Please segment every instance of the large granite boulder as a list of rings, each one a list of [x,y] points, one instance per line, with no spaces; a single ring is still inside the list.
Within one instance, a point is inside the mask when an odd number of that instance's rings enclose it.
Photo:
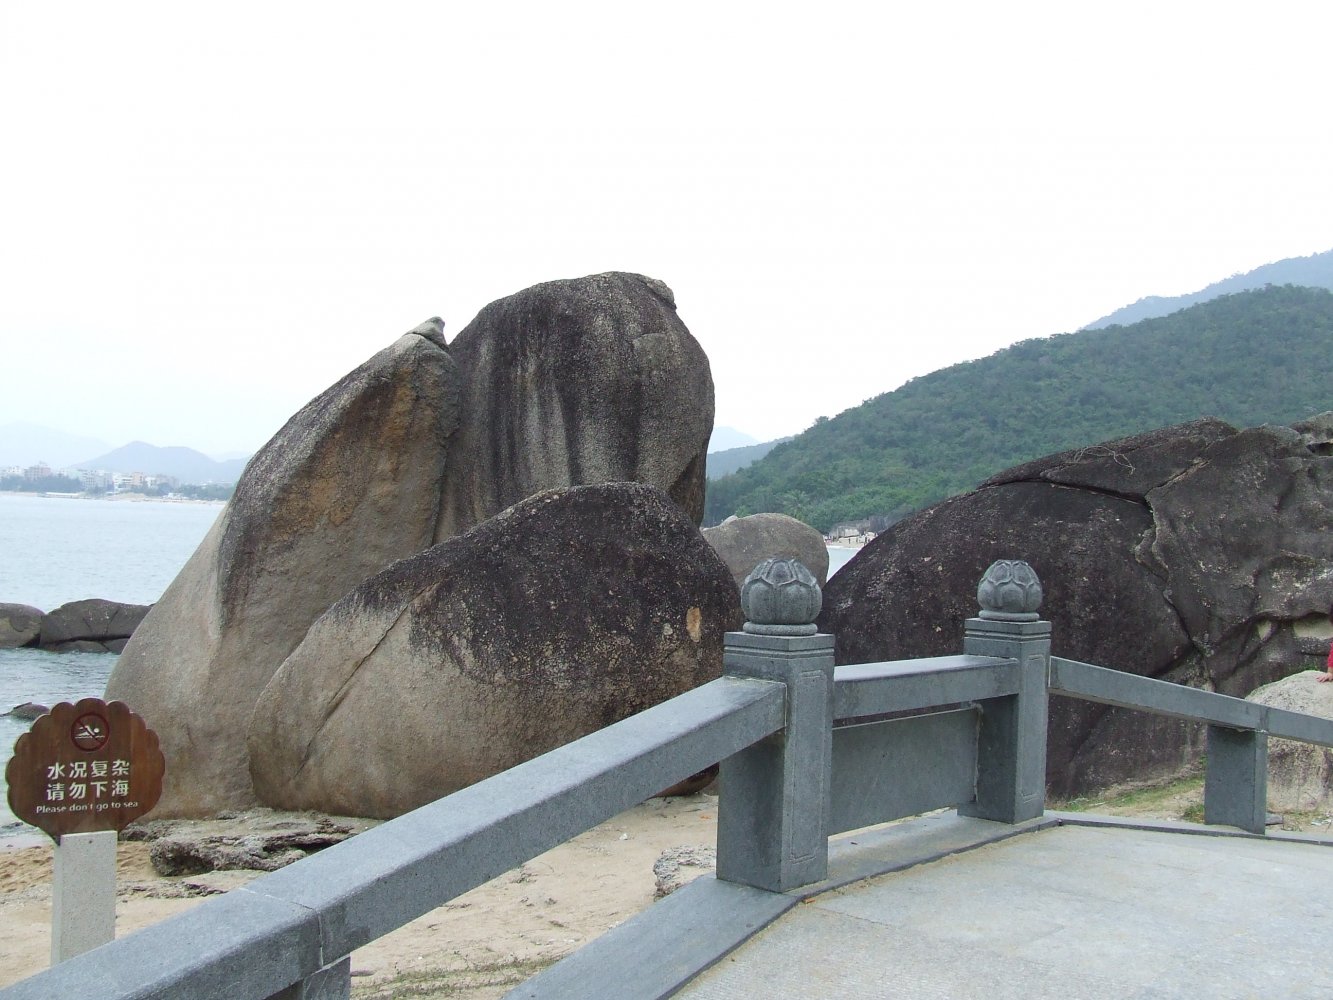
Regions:
[[[203,542],[131,639],[109,679],[106,696],[126,701],[157,731],[167,763],[164,791],[154,816],[201,815],[255,804],[244,740],[257,696],[315,619],[362,580],[431,544],[450,435],[458,423],[458,377],[436,320],[406,334],[303,407],[249,463],[231,500]]]
[[[127,604],[101,599],[86,599],[65,604],[46,614],[41,621],[38,644],[44,649],[57,652],[70,651],[119,652],[150,611],[150,605]]]
[[[679,506],[660,490],[637,484],[617,483],[544,492],[366,581],[322,615],[262,692],[249,727],[250,766],[261,801],[272,807],[391,817],[506,769],[720,675],[723,634],[741,625],[738,592],[726,567]]]
[[[541,490],[579,484],[618,481],[639,481],[664,489],[697,524],[702,521],[707,444],[713,423],[713,386],[707,358],[676,313],[673,293],[663,282],[635,274],[607,273],[579,279],[544,283],[488,305],[449,345],[464,376],[460,425],[451,449],[451,473],[444,489],[436,541],[454,535]]]
[[[1306,743],[1275,738],[1268,740],[1268,808],[1280,812],[1329,810],[1333,805],[1333,749]],[[1267,706],[1333,720],[1333,683],[1322,683],[1317,680],[1325,671],[1306,670],[1258,688],[1248,695],[1248,700]]]
[[[40,609],[28,605],[13,603],[0,603],[0,649],[18,648],[34,644],[38,641],[43,613]]]
[[[829,553],[822,534],[816,529],[788,515],[777,513],[761,513],[742,517],[732,517],[715,527],[702,529],[704,536],[726,563],[739,587],[759,563],[768,558],[796,558],[809,569],[822,588],[828,577]]]
[[[702,513],[705,453],[713,412],[711,376],[703,353],[677,316],[669,287],[636,274],[607,274],[544,284],[491,304],[449,345],[439,319],[426,322],[306,405],[249,464],[229,505],[195,554],[131,640],[108,684],[108,696],[127,700],[158,731],[169,766],[156,816],[202,815],[254,805],[245,734],[259,694],[316,619],[340,598],[399,559],[414,555],[543,489],[604,481],[642,481],[664,489],[697,525]]]
[[[900,522],[865,548],[829,581],[819,625],[837,636],[838,663],[957,653],[961,647],[962,621],[976,613],[976,582],[994,559],[1019,557],[1034,566],[1046,592],[1042,615],[1052,621],[1055,655],[1242,696],[1258,686],[1322,663],[1301,634],[1312,622],[1322,621],[1333,595],[1333,465],[1318,420],[1298,430],[1269,426],[1240,431],[1217,420],[1203,420],[1037,460],[999,474],[971,493],[955,497]],[[1047,780],[1058,797],[1174,772],[1197,757],[1203,734],[1183,723],[1069,699],[1052,698]]]

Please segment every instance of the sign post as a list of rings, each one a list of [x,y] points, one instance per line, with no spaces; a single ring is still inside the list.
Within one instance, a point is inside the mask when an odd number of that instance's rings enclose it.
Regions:
[[[56,964],[115,939],[116,875],[115,871],[117,831],[109,830],[89,833],[65,834],[58,840],[54,849],[54,874],[52,900],[51,965]]]
[[[151,809],[160,797],[165,765],[156,734],[123,703],[87,698],[74,704],[60,703],[35,721],[30,731],[20,736],[6,771],[9,807],[17,817],[47,833],[55,840],[53,902],[52,965],[115,939],[115,850],[118,831]]]

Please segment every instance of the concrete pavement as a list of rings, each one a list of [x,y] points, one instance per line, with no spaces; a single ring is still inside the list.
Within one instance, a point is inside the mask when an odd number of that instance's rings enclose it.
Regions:
[[[1064,825],[1043,829],[809,897],[684,987],[676,996],[698,1000],[797,998],[985,997],[989,1000],[1060,998],[1333,998],[1333,845],[1248,837],[1202,836],[1169,831]]]

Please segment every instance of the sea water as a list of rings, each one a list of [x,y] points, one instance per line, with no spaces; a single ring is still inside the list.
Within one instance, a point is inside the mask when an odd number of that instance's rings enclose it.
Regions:
[[[151,604],[157,600],[200,543],[223,507],[219,504],[109,499],[89,500],[0,493],[0,602],[26,604],[48,611],[72,601],[98,597],[131,604]],[[29,701],[49,706],[86,697],[101,697],[117,656],[104,653],[53,653],[27,648],[0,650],[0,714]],[[32,829],[19,823],[8,809],[3,774],[17,739],[32,722],[0,715],[0,837]]]
[[[829,560],[828,577],[831,577],[857,554],[861,550],[845,546],[828,546]]]

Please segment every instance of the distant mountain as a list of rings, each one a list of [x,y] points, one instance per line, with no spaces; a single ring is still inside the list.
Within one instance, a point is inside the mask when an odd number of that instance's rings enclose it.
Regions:
[[[1181,309],[1208,301],[1223,295],[1261,288],[1267,285],[1293,285],[1333,289],[1333,250],[1305,257],[1290,258],[1264,265],[1247,273],[1234,275],[1194,293],[1172,297],[1149,296],[1122,308],[1088,325],[1084,329],[1100,329],[1114,324],[1127,325],[1147,319],[1165,316]]]
[[[27,467],[43,462],[56,470],[72,465],[85,455],[106,450],[111,445],[90,436],[74,434],[27,422],[17,422],[0,426],[0,467],[14,466]]]
[[[161,447],[137,441],[101,455],[75,463],[78,468],[107,470],[111,472],[157,474],[173,477],[185,483],[200,484],[212,483],[235,484],[246,463],[241,459],[218,462],[191,448],[175,446]]]
[[[789,436],[772,441],[710,452],[707,457],[707,478],[714,479],[731,474],[762,458],[778,444],[793,439]]]
[[[1290,422],[1333,409],[1333,293],[1319,288],[1276,286],[1230,295],[1137,324],[1024,341],[982,360],[963,363],[926,375],[814,426],[747,467],[707,483],[705,524],[716,524],[729,515],[770,511],[791,514],[824,531],[840,522],[877,518],[883,524],[978,484],[1001,470],[1038,457],[1211,415],[1239,426]]]
[[[750,445],[759,444],[758,439],[741,431],[725,426],[713,428],[708,447],[708,454]]]

